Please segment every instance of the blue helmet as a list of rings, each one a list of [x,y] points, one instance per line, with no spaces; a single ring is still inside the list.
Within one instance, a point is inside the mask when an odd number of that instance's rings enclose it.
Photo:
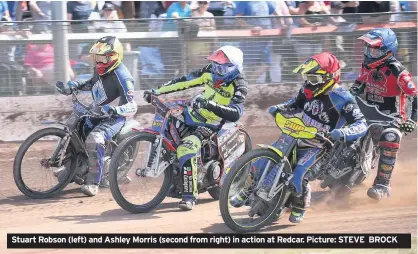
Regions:
[[[389,28],[375,28],[364,35],[358,38],[359,39],[364,41],[364,55],[363,66],[370,68],[376,68],[384,64],[388,60],[392,59],[395,54],[397,53],[398,45],[396,34]]]

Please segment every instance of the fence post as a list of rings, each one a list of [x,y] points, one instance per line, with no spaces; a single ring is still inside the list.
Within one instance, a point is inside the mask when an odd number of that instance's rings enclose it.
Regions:
[[[53,35],[54,55],[54,66],[55,80],[57,81],[59,80],[65,82],[69,80],[69,53],[68,49],[67,28],[70,23],[62,22],[57,22],[52,24],[56,26],[52,30]],[[66,1],[52,1],[53,15],[53,19],[58,20],[67,20],[67,10]],[[54,83],[50,85],[55,85]]]

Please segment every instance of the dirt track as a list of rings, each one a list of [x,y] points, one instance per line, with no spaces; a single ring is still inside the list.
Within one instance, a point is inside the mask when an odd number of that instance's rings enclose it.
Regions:
[[[191,212],[180,212],[177,207],[178,200],[168,198],[154,211],[148,214],[132,215],[121,209],[112,198],[109,190],[103,190],[97,197],[91,198],[84,197],[78,190],[78,185],[69,185],[62,196],[47,200],[32,200],[25,197],[19,192],[13,181],[12,170],[13,159],[19,144],[11,143],[2,143],[0,147],[0,249],[0,253],[81,253],[81,250],[6,250],[6,233],[54,233],[67,232],[82,233],[86,232],[95,233],[176,233],[180,232],[189,233],[210,233],[231,232],[223,223],[219,210],[217,202],[212,200],[208,194],[203,194],[196,208]],[[416,237],[417,225],[417,147],[416,133],[404,138],[392,183],[393,190],[391,198],[377,203],[367,197],[366,192],[373,179],[375,173],[345,201],[333,202],[322,201],[313,204],[302,224],[295,226],[287,221],[288,213],[277,223],[262,232],[289,233],[328,233],[343,232],[360,233],[364,232],[373,233],[411,233]],[[253,139],[253,144],[270,142],[277,137],[278,131],[274,128],[269,127],[262,129],[249,128],[250,134]],[[149,253],[149,250],[100,250],[100,252],[112,253],[116,252],[127,253]],[[200,253],[213,252],[213,250],[170,250],[169,253]],[[221,251],[235,254],[238,250]],[[167,252],[164,250],[156,250],[157,253]]]

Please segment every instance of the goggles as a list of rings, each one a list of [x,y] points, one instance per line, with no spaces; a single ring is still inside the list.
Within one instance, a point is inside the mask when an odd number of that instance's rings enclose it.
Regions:
[[[217,74],[221,76],[223,76],[233,71],[237,68],[236,66],[230,63],[222,65],[214,62],[212,62],[212,71]]]
[[[374,48],[366,46],[364,46],[364,55],[370,58],[379,58],[383,56],[386,52],[385,52],[378,48]]]
[[[311,86],[315,86],[321,84],[323,84],[325,81],[325,79],[323,75],[307,74],[302,74],[303,79],[307,80],[308,82]]]

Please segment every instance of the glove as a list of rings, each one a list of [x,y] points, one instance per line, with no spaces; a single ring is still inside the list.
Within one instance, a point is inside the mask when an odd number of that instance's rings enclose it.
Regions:
[[[107,105],[105,105],[101,107],[101,111],[106,114],[110,116],[116,115],[117,113],[117,111],[115,107]]]
[[[329,134],[329,135],[331,139],[331,140],[335,141],[339,141],[340,140],[344,137],[344,133],[339,129],[336,129],[332,130]]]
[[[283,104],[274,105],[276,106],[271,106],[268,111],[272,116],[275,116],[277,112],[285,112],[290,110],[290,106],[287,104],[281,103]]]
[[[89,115],[94,118],[99,118],[103,116],[104,114],[104,109],[103,111],[102,107],[98,106],[94,106],[90,108],[88,112]]]
[[[401,124],[401,129],[402,131],[410,133],[414,131],[416,127],[416,121],[415,123],[412,119],[408,119],[407,121]]]
[[[209,102],[201,96],[196,97],[192,102],[191,100],[190,106],[195,109],[204,108],[206,108],[207,107]]]
[[[143,97],[144,99],[147,103],[151,103],[152,94],[153,95],[157,95],[159,94],[155,91],[157,90],[152,89],[151,91],[144,91]]]
[[[356,96],[363,93],[364,91],[364,87],[360,86],[352,85],[354,86],[350,87],[349,92],[354,96]]]
[[[63,82],[59,81],[58,81],[55,86],[57,91],[62,94],[65,95],[71,95],[75,89],[75,86],[72,81],[67,82],[67,85],[64,85]]]

